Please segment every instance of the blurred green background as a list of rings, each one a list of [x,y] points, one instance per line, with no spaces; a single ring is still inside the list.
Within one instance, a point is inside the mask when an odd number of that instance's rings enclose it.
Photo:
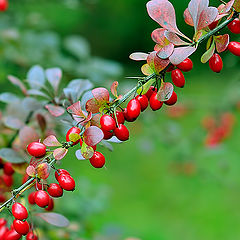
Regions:
[[[74,153],[61,163],[78,179],[79,187],[74,194],[69,193],[56,204],[58,209],[79,226],[57,232],[53,227],[47,239],[64,239],[64,231],[70,232],[70,239],[125,239],[132,236],[145,240],[175,240],[179,239],[190,240],[237,240],[240,235],[240,218],[239,203],[240,197],[239,158],[240,150],[239,146],[240,128],[238,121],[240,114],[235,104],[240,100],[239,82],[240,78],[239,59],[229,53],[223,53],[224,68],[221,74],[215,74],[209,70],[208,65],[201,64],[199,59],[206,47],[202,45],[198,52],[193,56],[194,70],[186,74],[186,85],[184,89],[177,89],[180,104],[186,108],[186,112],[180,118],[171,118],[165,108],[161,111],[155,112],[148,110],[133,124],[129,124],[131,134],[130,141],[114,146],[114,152],[101,149],[106,156],[107,169],[95,170],[87,162],[75,160]],[[136,51],[150,52],[154,45],[149,34],[159,26],[148,17],[145,6],[146,1],[140,0],[38,0],[11,0],[9,10],[0,14],[0,86],[2,91],[14,90],[5,79],[8,74],[24,78],[29,67],[36,64],[46,67],[59,67],[63,69],[65,83],[72,78],[88,78],[98,86],[108,86],[114,80],[118,80],[123,90],[135,84],[133,79],[130,83],[125,80],[125,76],[139,76],[141,64],[128,60],[129,54]],[[223,112],[230,112],[237,118],[232,135],[225,141],[214,148],[208,148],[203,144],[207,134],[201,124],[203,118],[208,115],[218,116]],[[184,23],[182,15],[188,4],[188,0],[172,1],[176,10],[178,26],[188,37],[193,35],[192,29]],[[220,1],[210,1],[215,7]],[[239,40],[239,36],[231,36],[231,39]]]

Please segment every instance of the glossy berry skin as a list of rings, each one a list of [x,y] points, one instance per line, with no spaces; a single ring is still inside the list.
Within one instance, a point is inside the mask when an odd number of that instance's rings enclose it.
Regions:
[[[51,183],[48,188],[47,190],[50,196],[55,197],[57,198],[62,196],[63,194],[63,190],[60,186],[59,184],[55,183]]]
[[[102,168],[104,166],[105,162],[105,158],[103,154],[99,152],[96,152],[95,150],[93,157],[89,159],[92,166],[96,168]]]
[[[61,174],[65,174],[70,175],[70,174],[67,170],[63,169],[58,169],[58,171],[55,171],[55,177],[58,182],[58,178]]]
[[[188,72],[192,70],[193,66],[193,64],[190,58],[186,58],[184,61],[177,65],[177,68],[184,72]]]
[[[171,76],[172,80],[174,85],[178,87],[183,88],[185,84],[185,79],[183,73],[178,69],[176,69],[172,71]]]
[[[151,86],[145,95],[149,100],[151,96],[151,95],[158,90],[153,86]]]
[[[236,34],[240,34],[240,19],[238,18],[235,19],[230,23],[228,25],[229,30],[233,33]]]
[[[40,207],[44,208],[44,207],[48,206],[49,200],[49,196],[47,192],[42,190],[38,190],[40,191],[35,192],[34,199],[35,199],[35,203]]]
[[[215,53],[209,60],[209,66],[212,71],[218,73],[221,71],[223,67],[223,63],[221,58],[219,54]]]
[[[148,97],[147,99],[146,95],[139,95],[134,99],[138,100],[141,106],[141,112],[143,112],[148,106]]]
[[[68,191],[74,191],[75,189],[75,182],[73,178],[69,175],[65,174],[61,174],[58,178],[59,185],[65,190]]]
[[[0,239],[1,239],[5,240],[5,237],[7,233],[9,230],[6,225],[4,225],[0,227]]]
[[[28,215],[28,212],[26,208],[20,203],[17,203],[17,202],[13,204],[12,207],[12,213],[15,218],[19,220],[23,220],[27,219]]]
[[[69,142],[70,142],[69,136],[71,135],[69,134],[80,134],[81,133],[81,129],[77,127],[73,127],[69,129],[66,135],[66,141]],[[78,140],[72,143],[72,145],[74,145],[79,144],[77,143],[81,140]]]
[[[1,227],[7,224],[7,223],[6,219],[2,218],[0,218],[0,227]]]
[[[29,232],[26,237],[26,240],[38,240],[37,234],[36,236],[33,232]]]
[[[9,175],[3,174],[2,178],[4,182],[7,187],[11,187],[13,184],[13,179],[12,175]]]
[[[233,54],[237,56],[240,56],[240,42],[239,42],[234,41],[230,42],[228,46],[228,50]]]
[[[131,118],[128,113],[127,108],[125,108],[123,114],[124,112],[124,117],[127,122],[133,122],[137,119],[135,118]]]
[[[114,131],[115,135],[119,140],[124,141],[128,140],[129,138],[129,132],[126,126],[122,124],[119,124],[119,128],[118,126]]]
[[[141,111],[141,106],[138,100],[134,99],[130,100],[127,106],[127,109],[128,115],[131,119],[135,119],[140,115]]]
[[[12,164],[10,163],[5,163],[4,166],[4,173],[7,175],[12,175],[14,173],[14,169],[12,168]]]
[[[169,100],[164,102],[166,105],[170,105],[170,106],[175,104],[177,101],[177,94],[173,91],[172,95]]]
[[[116,123],[114,119],[110,116],[105,114],[106,115],[103,115],[100,119],[100,124],[102,129],[106,131],[111,131],[115,129],[116,127]]]
[[[102,129],[104,135],[103,139],[108,140],[109,139],[113,136],[113,132],[105,131]]]
[[[46,153],[46,146],[43,144],[39,142],[34,142],[30,143],[27,147],[27,150],[30,155],[36,157],[43,157]]]
[[[29,225],[27,221],[23,221],[15,219],[13,222],[13,225],[16,232],[22,235],[26,235],[29,231]]]
[[[48,207],[44,209],[47,211],[52,211],[54,207],[54,201],[50,196],[48,206]]]
[[[117,120],[118,124],[124,124],[125,120],[124,115],[122,111],[117,110],[116,113]],[[112,114],[113,119],[116,121],[115,118],[114,114]]]
[[[0,11],[6,11],[8,7],[8,1],[6,0],[0,0]]]
[[[35,203],[35,199],[34,195],[35,197],[35,192],[33,192],[28,195],[28,200],[29,204],[34,205]]]
[[[5,237],[4,240],[17,240],[21,239],[22,235],[16,232],[15,229],[11,229],[11,230],[7,232],[4,236]]]
[[[162,106],[163,104],[163,102],[159,101],[157,98],[157,92],[154,92],[151,97],[149,103],[150,101],[150,106],[153,111],[159,110]]]

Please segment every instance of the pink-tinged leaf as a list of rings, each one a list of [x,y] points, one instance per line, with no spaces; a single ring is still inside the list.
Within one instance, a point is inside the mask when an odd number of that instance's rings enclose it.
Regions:
[[[169,59],[170,61],[173,65],[177,65],[179,64],[188,57],[195,52],[197,48],[189,46],[185,47],[181,47],[175,48],[175,49],[173,53],[170,57]]]
[[[161,45],[157,44],[154,46],[154,51],[158,51],[157,52],[161,50],[163,47]]]
[[[165,46],[159,51],[157,52],[157,56],[162,59],[166,59],[169,58],[172,53],[173,53],[174,49],[174,46],[171,42],[169,45]]]
[[[58,117],[64,114],[65,113],[65,109],[59,106],[51,105],[53,104],[47,104],[49,105],[45,105],[45,107],[49,112],[52,116],[57,117]]]
[[[81,152],[81,149],[80,149],[76,151],[75,154],[76,158],[79,160],[85,160],[89,158],[84,158]]]
[[[86,118],[85,117],[85,116],[81,108],[81,102],[79,101],[73,104],[67,108],[67,111],[72,114]]]
[[[46,163],[41,163],[37,166],[36,171],[38,177],[42,179],[47,179],[49,176],[51,168],[48,163],[44,162]]]
[[[200,13],[199,21],[197,27],[197,31],[198,31],[206,27],[215,21],[218,15],[218,11],[217,8],[213,7],[208,7],[207,9],[203,10],[201,14]]]
[[[144,64],[141,68],[142,73],[147,76],[148,76],[154,73],[153,69],[147,64]]]
[[[191,26],[194,26],[194,23],[191,15],[188,8],[184,11],[184,19],[187,24]]]
[[[84,157],[82,158],[89,159],[93,156],[94,152],[93,148],[90,146],[88,146],[84,141],[81,147],[81,155]]]
[[[47,123],[45,117],[41,114],[37,114],[36,117],[36,119],[41,130],[43,133],[46,129]]]
[[[169,100],[172,95],[173,91],[173,89],[174,89],[172,84],[168,82],[163,82],[162,81],[161,86],[157,94],[157,99],[160,101],[165,101]]]
[[[98,113],[99,111],[99,105],[95,98],[91,98],[93,99],[89,99],[86,103],[86,109],[87,111],[92,113],[95,114],[93,113]]]
[[[109,101],[109,93],[107,89],[105,88],[99,87],[101,88],[96,88],[92,90],[92,93],[95,99],[100,103]]]
[[[166,38],[164,34],[166,30],[167,29],[162,28],[158,28],[154,30],[151,35],[153,41],[160,45],[160,46],[164,46],[168,43],[170,42],[166,41]]]
[[[101,116],[100,114],[97,114],[93,116],[91,120],[91,125],[101,128],[100,120]]]
[[[229,39],[230,39],[228,34],[223,34],[225,35],[221,35],[214,37],[214,38],[216,45],[216,49],[218,53],[220,53],[226,50],[229,43]]]
[[[44,156],[43,158],[38,158],[32,157],[30,161],[29,165],[33,166],[35,168],[44,160]]]
[[[38,213],[35,215],[39,217],[48,223],[55,226],[60,227],[65,227],[69,226],[70,223],[68,219],[65,217],[63,215],[51,212],[47,213]]]
[[[62,77],[62,73],[61,69],[57,68],[50,68],[52,69],[47,69],[46,71],[46,75],[47,79],[52,86],[55,92],[56,93],[57,93],[60,82]]]
[[[190,44],[182,40],[179,36],[174,33],[167,31],[165,31],[165,36],[169,41],[170,42],[176,46],[184,45],[188,45]]]
[[[68,151],[68,149],[64,148],[58,148],[54,150],[53,155],[56,160],[62,160],[60,159],[64,158]]]
[[[166,68],[169,63],[169,60],[165,60],[160,58],[157,56],[157,52],[155,51],[153,52],[151,52],[148,57],[147,62],[148,64],[152,69],[155,73],[159,73],[161,71]]]
[[[113,95],[114,96],[117,98],[118,96],[117,92],[117,88],[119,84],[117,81],[114,81],[111,86],[111,92]]]
[[[35,177],[36,174],[35,167],[31,165],[27,167],[26,171],[27,175],[31,177]]]
[[[203,54],[201,58],[201,62],[204,63],[208,62],[209,60],[213,55],[215,51],[215,43],[216,42],[212,41],[210,48]]]
[[[134,52],[136,53],[132,53],[129,57],[131,60],[140,61],[146,60],[148,55],[148,54],[140,52]]]
[[[103,139],[104,135],[101,129],[95,126],[90,126],[92,127],[87,128],[84,133],[83,136],[84,142],[89,146],[94,146],[98,144]]]
[[[26,149],[27,145],[35,141],[38,141],[39,140],[39,136],[35,129],[31,128],[33,127],[24,126],[19,132],[19,136],[21,147],[22,149]]]
[[[27,90],[25,85],[23,84],[21,80],[14,76],[10,75],[8,75],[8,79],[11,83],[20,88],[24,95],[28,94],[27,93]]]
[[[90,111],[87,116],[88,117],[82,118],[75,115],[73,116],[74,120],[78,122],[80,125],[85,126],[92,118],[92,114]]]
[[[43,144],[49,147],[54,147],[63,145],[57,140],[57,138],[53,135],[51,135],[46,138],[45,139],[43,142]]]
[[[235,0],[233,5],[234,9],[238,12],[240,12],[240,0]]]
[[[227,3],[225,4],[227,5],[223,4],[222,3],[223,7],[224,8],[222,8],[220,13],[222,14],[223,13],[228,13],[231,9],[235,1],[236,0],[232,0]]]

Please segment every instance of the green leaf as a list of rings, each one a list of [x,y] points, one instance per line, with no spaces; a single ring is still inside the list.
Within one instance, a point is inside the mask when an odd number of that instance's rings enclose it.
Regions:
[[[45,74],[43,68],[40,66],[36,65],[31,68],[27,74],[27,80],[30,86],[35,89],[39,89],[44,85],[45,81]]]
[[[210,58],[211,58],[215,51],[215,43],[216,42],[212,41],[211,47],[203,54],[201,58],[201,62],[204,63],[208,62]]]
[[[19,101],[20,99],[14,94],[6,92],[7,93],[4,93],[0,94],[0,101],[6,103],[11,103]]]
[[[238,12],[240,12],[240,0],[235,0],[235,1],[233,5],[234,9]]]
[[[83,141],[81,148],[81,155],[86,159],[88,159],[92,157],[94,153],[94,152],[93,148],[89,146],[84,142]]]
[[[72,142],[76,142],[81,138],[79,134],[75,133],[71,133],[69,136],[69,140]]]
[[[146,93],[147,93],[147,92],[152,85],[153,85],[156,80],[157,79],[153,78],[151,79],[142,86],[143,87],[138,88],[137,92],[138,94],[142,94],[142,95]]]
[[[22,157],[19,153],[15,151],[10,148],[3,148],[1,149],[0,150],[0,157],[5,161],[12,163],[22,163],[27,161],[23,158]]]

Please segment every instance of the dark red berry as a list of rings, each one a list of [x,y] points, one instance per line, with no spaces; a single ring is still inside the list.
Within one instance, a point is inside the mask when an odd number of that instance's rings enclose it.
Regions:
[[[158,90],[153,86],[151,86],[145,95],[146,95],[147,98],[150,99],[151,95]]]
[[[150,106],[153,111],[155,111],[161,108],[163,104],[163,102],[159,101],[157,98],[157,92],[154,92],[151,97],[149,101],[150,102]]]
[[[55,177],[58,182],[58,178],[61,174],[65,174],[70,175],[70,174],[67,170],[63,169],[57,169],[59,170],[55,171]]]
[[[129,132],[127,128],[127,127],[122,124],[119,124],[119,128],[118,126],[114,131],[115,135],[119,140],[124,141],[128,140],[129,138]]]
[[[16,232],[15,229],[11,229],[11,230],[7,232],[4,236],[5,237],[4,240],[20,240],[22,236],[22,235]]]
[[[105,162],[105,158],[103,154],[99,152],[96,152],[95,150],[93,157],[89,159],[92,166],[96,168],[102,168],[104,166]]]
[[[174,85],[178,87],[182,87],[180,88],[184,87],[185,83],[185,79],[183,73],[178,69],[176,69],[172,71],[171,76],[172,80]]]
[[[177,101],[177,94],[173,91],[172,95],[169,100],[164,102],[166,105],[174,105]]]
[[[12,213],[15,218],[19,220],[22,220],[27,219],[28,215],[28,212],[26,208],[20,203],[17,203],[17,202],[13,204],[12,207]]]
[[[233,33],[236,34],[240,34],[240,19],[238,18],[235,19],[230,23],[228,25],[229,30]]]
[[[7,175],[12,175],[14,172],[14,170],[11,163],[5,163],[4,166],[4,173]]]
[[[219,73],[222,69],[223,67],[223,63],[221,58],[219,54],[215,53],[209,60],[209,64],[210,68],[213,72]]]
[[[115,129],[116,127],[116,123],[114,119],[110,116],[105,114],[106,115],[103,115],[100,119],[100,124],[102,129],[106,131],[111,131]]]
[[[228,50],[233,54],[237,56],[240,56],[240,42],[239,42],[234,41],[230,42],[228,46]]]
[[[170,72],[174,70],[175,68],[175,66],[174,65],[170,65],[167,69],[166,72]]]
[[[26,235],[29,231],[29,225],[27,221],[23,221],[16,219],[13,221],[13,225],[16,232],[22,235]]]
[[[35,203],[35,192],[33,192],[29,194],[28,199],[29,204],[34,205]]]
[[[208,26],[210,30],[211,30],[215,29],[218,24],[218,20],[213,22],[209,25]]]
[[[51,183],[48,188],[47,190],[50,196],[55,197],[57,198],[62,196],[63,194],[63,190],[60,186],[59,184],[55,183]]]
[[[27,147],[27,150],[30,155],[36,157],[43,157],[46,153],[46,146],[43,144],[39,142],[34,142],[30,143]]]
[[[0,203],[2,203],[6,201],[6,197],[2,194],[0,192]]]
[[[143,112],[148,106],[148,97],[147,99],[146,95],[138,95],[137,97],[136,95],[136,100],[138,100],[141,106],[141,111]]]
[[[9,175],[3,174],[2,178],[4,182],[7,187],[11,187],[13,184],[13,179],[12,175]]]
[[[75,189],[75,182],[73,178],[69,175],[65,174],[61,174],[58,178],[59,185],[65,190],[70,191],[74,191]]]
[[[108,140],[109,139],[113,136],[113,132],[105,131],[102,129],[100,130],[102,130],[104,135],[103,139]]]
[[[132,122],[136,120],[136,118],[131,118],[128,113],[127,108],[125,108],[123,114],[124,112],[124,117],[127,122]]]
[[[29,232],[26,237],[26,240],[38,240],[37,234],[36,236],[33,232]]]
[[[140,115],[141,111],[141,106],[138,100],[134,99],[130,100],[127,106],[127,111],[128,115],[131,119],[135,119]]]
[[[184,61],[177,65],[177,68],[181,70],[181,71],[188,72],[192,70],[193,66],[193,64],[190,58],[186,58]]]
[[[34,199],[35,199],[35,203],[40,207],[44,208],[44,207],[48,206],[49,200],[49,196],[47,192],[42,190],[38,190],[40,191],[35,192]]]
[[[118,124],[124,124],[125,120],[124,115],[122,111],[117,110],[116,113],[117,120]],[[115,116],[116,115],[112,114],[113,119],[116,121]]]
[[[81,129],[77,127],[73,127],[69,129],[66,135],[66,141],[68,142],[72,141],[69,139],[70,134],[80,134],[81,133]],[[73,141],[72,145],[75,145],[80,141],[78,140],[74,142]]]
[[[47,211],[52,211],[54,207],[54,201],[50,196],[48,206],[48,207],[44,209]]]
[[[8,7],[8,1],[6,0],[0,0],[0,11],[6,11]]]

